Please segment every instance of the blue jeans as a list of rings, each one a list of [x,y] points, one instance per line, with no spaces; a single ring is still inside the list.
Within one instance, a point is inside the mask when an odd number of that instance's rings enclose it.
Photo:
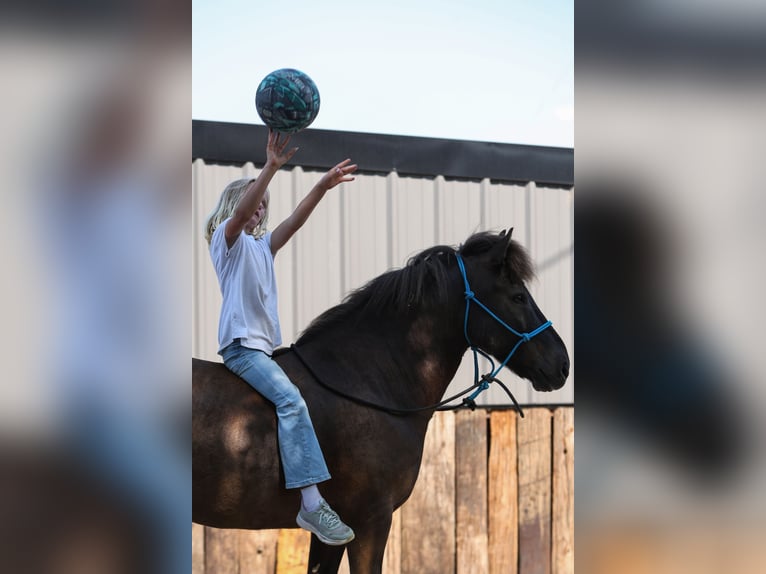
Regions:
[[[264,397],[275,405],[278,419],[277,432],[281,460],[285,476],[286,489],[300,488],[328,480],[330,476],[305,403],[298,389],[274,360],[264,352],[244,347],[236,341],[222,350],[222,355],[227,368],[242,378]]]

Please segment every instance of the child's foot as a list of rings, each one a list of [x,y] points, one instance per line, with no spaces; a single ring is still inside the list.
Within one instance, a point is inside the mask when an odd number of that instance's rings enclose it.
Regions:
[[[319,506],[316,510],[309,512],[302,507],[296,519],[297,524],[304,529],[309,531],[316,535],[319,540],[324,543],[330,545],[343,545],[353,540],[355,535],[352,529],[342,522],[338,515],[327,503],[324,499],[321,499]]]

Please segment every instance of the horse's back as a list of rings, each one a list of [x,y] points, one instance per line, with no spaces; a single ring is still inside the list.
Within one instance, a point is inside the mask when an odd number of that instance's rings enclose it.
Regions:
[[[192,404],[193,440],[204,439],[207,432],[218,432],[234,419],[239,419],[245,414],[256,416],[260,419],[275,421],[276,417],[273,406],[255,391],[242,379],[220,363],[192,358]]]
[[[230,378],[238,379],[238,377],[229,371],[222,363],[205,360],[197,358],[192,358],[192,384],[195,391],[203,389],[215,381],[224,381]]]

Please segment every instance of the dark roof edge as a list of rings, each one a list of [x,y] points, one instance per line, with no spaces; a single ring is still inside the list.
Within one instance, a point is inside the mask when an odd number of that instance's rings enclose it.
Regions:
[[[391,135],[312,129],[307,129],[293,136],[291,144],[300,147],[299,155],[291,163],[307,168],[327,169],[349,156],[358,166],[361,173],[387,173],[394,171],[402,175],[430,177],[441,174],[447,178],[503,181],[508,182],[535,182],[540,185],[571,187],[574,183],[574,149],[565,148]],[[265,144],[268,132],[266,126],[201,120],[192,120],[192,160],[202,159],[207,163],[214,163],[239,165],[250,162],[261,166],[265,161]]]

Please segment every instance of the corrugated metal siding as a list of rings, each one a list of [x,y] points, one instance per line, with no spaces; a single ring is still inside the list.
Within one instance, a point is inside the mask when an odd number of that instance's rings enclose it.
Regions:
[[[330,191],[298,234],[278,253],[276,266],[284,344],[292,343],[313,318],[340,301],[349,292],[390,268],[401,267],[411,255],[436,244],[458,245],[475,231],[514,228],[513,236],[528,248],[537,266],[538,280],[529,288],[542,310],[552,322],[573,356],[573,211],[571,190],[506,184],[488,181],[448,181],[442,176],[431,178],[401,177],[394,172],[384,175],[357,174],[356,181]],[[250,163],[241,167],[210,165],[199,159],[193,163],[193,239],[194,245],[193,326],[193,356],[217,361],[217,328],[220,294],[201,228],[224,187],[234,179],[257,176],[258,170]],[[286,218],[322,174],[297,167],[279,171],[271,182],[270,226]],[[550,393],[535,393],[529,384],[507,372],[501,377],[521,403],[573,403],[574,374],[563,389]],[[473,370],[469,352],[447,393],[453,394],[472,384]],[[494,387],[480,396],[478,404],[508,404],[505,394]]]

